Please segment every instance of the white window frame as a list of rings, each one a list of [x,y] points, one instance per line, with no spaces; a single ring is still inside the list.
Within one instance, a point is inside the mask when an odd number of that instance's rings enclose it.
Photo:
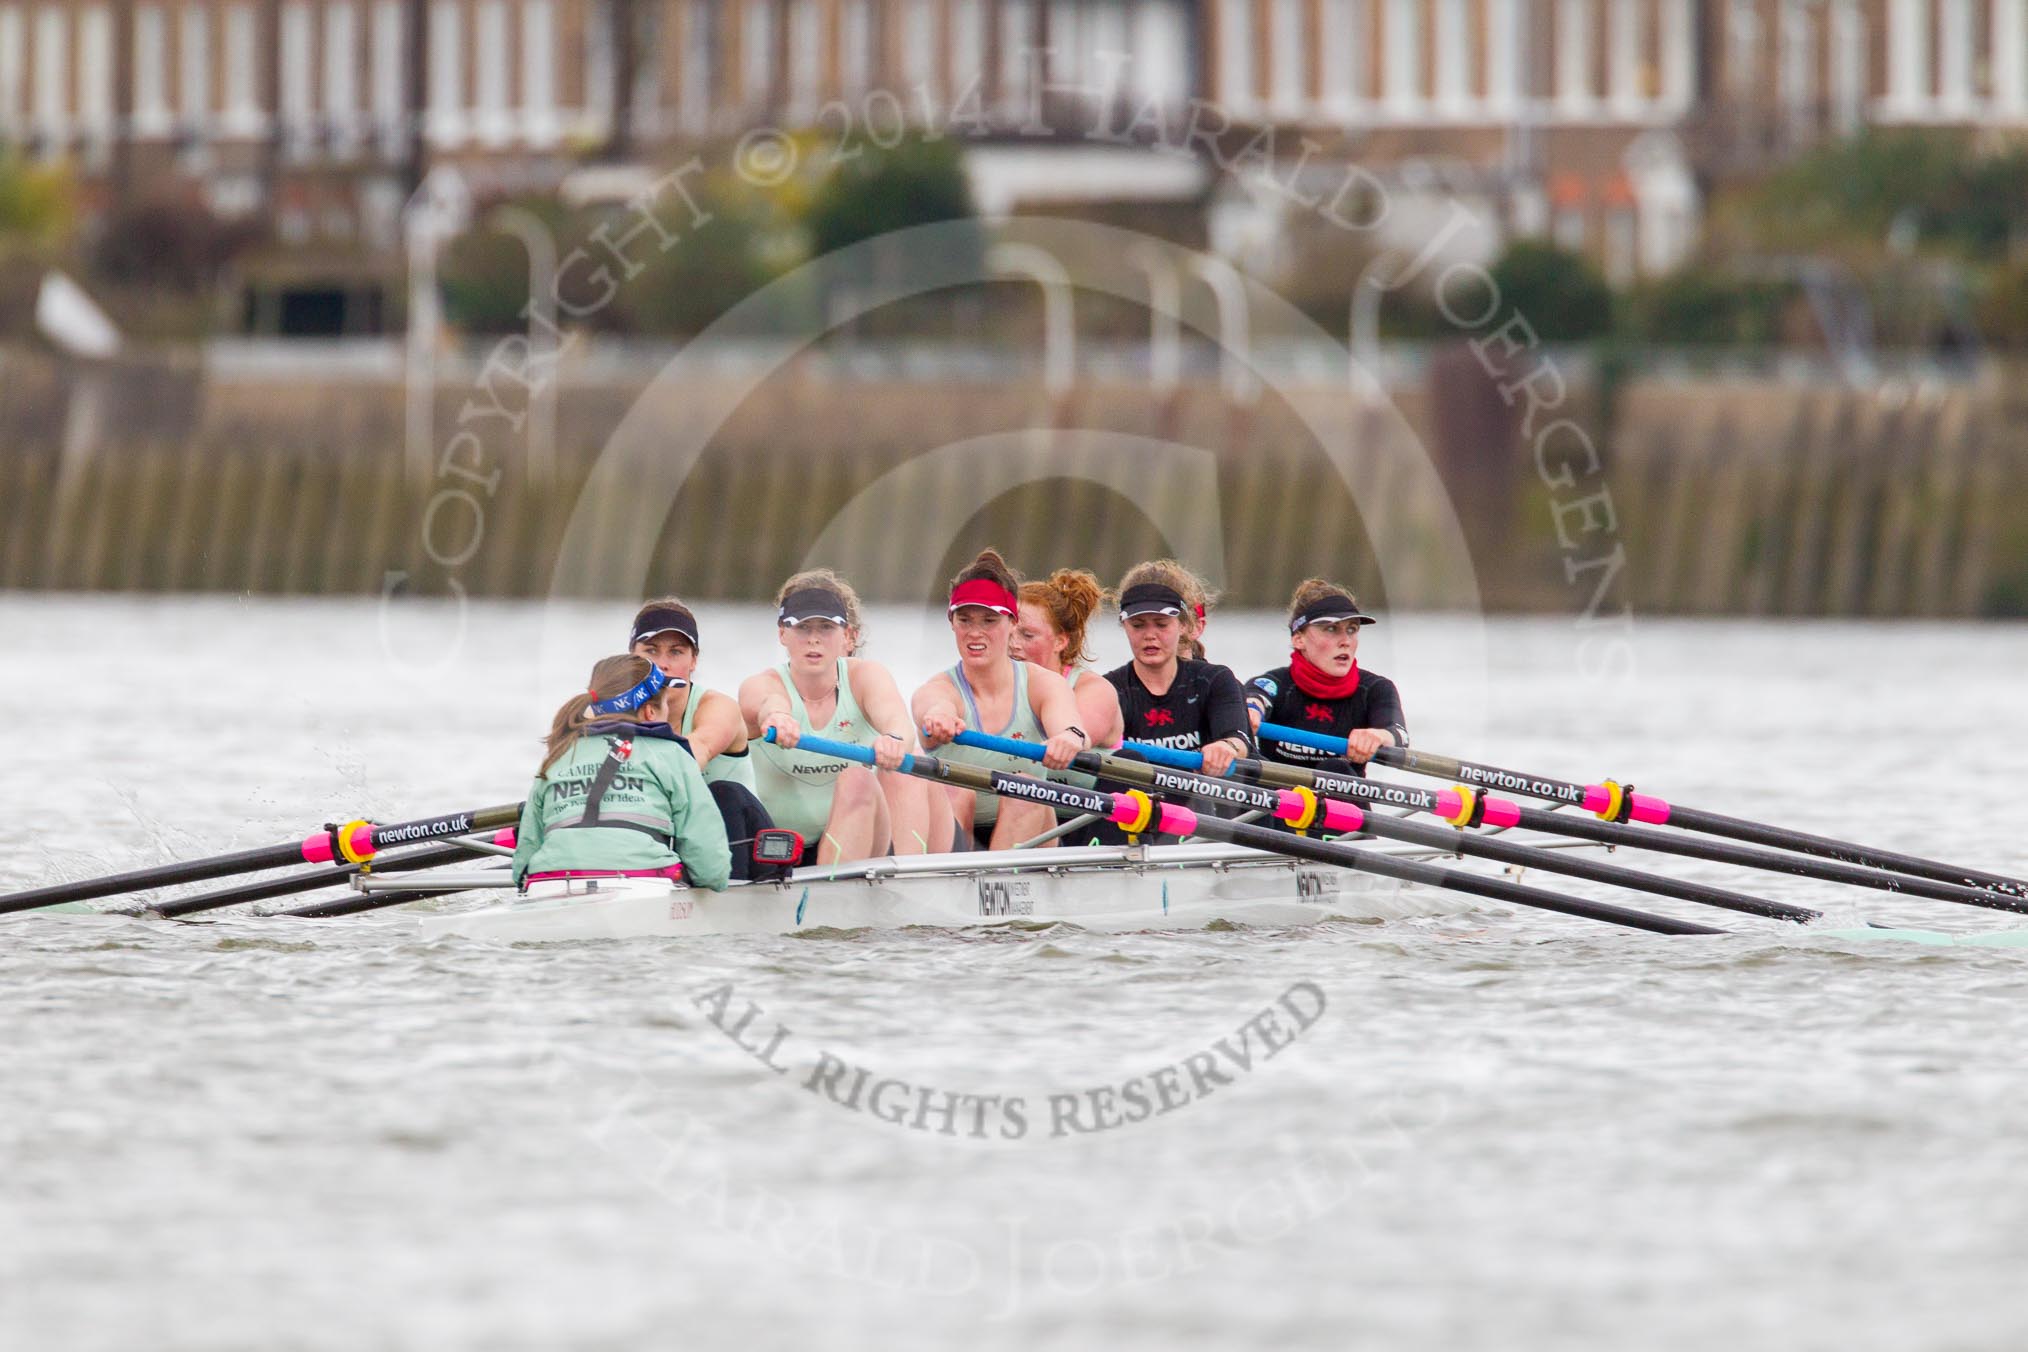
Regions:
[[[102,2],[81,7],[77,12],[77,55],[75,105],[77,123],[94,141],[94,152],[102,150],[113,134],[115,121],[114,68],[115,39],[113,17],[109,6]]]
[[[388,144],[387,149],[392,153],[406,121],[406,20],[402,0],[374,0],[371,18],[369,93],[371,117],[377,132]]]
[[[506,0],[476,0],[473,16],[473,91],[474,129],[476,140],[491,146],[505,145],[513,136],[514,124],[510,96],[510,23]]]
[[[431,0],[429,14],[426,130],[429,139],[440,144],[450,144],[462,140],[465,134],[464,52],[463,47],[463,0]]]
[[[1293,118],[1301,115],[1307,104],[1305,18],[1302,0],[1270,0],[1269,59],[1270,108],[1279,117]]]
[[[162,5],[150,3],[135,6],[133,13],[133,108],[134,130],[137,139],[159,139],[170,134],[174,127],[174,116],[169,97],[168,43],[169,19]]]
[[[1661,85],[1660,94],[1663,107],[1673,115],[1688,111],[1695,100],[1696,58],[1697,45],[1691,0],[1660,0],[1660,18],[1658,38]]]
[[[1566,116],[1585,117],[1593,111],[1595,100],[1593,85],[1593,45],[1595,17],[1592,0],[1557,0],[1554,69],[1557,107]]]
[[[1420,114],[1426,106],[1427,94],[1424,82],[1424,62],[1422,0],[1387,0],[1383,23],[1384,105],[1391,114],[1400,117],[1410,117]]]
[[[184,127],[200,133],[208,127],[216,110],[211,85],[212,75],[210,53],[211,11],[201,4],[184,4],[179,17],[178,84],[177,114]]]
[[[1249,0],[1219,0],[1218,31],[1219,100],[1234,113],[1242,115],[1251,112],[1258,104],[1255,81],[1254,34]]]
[[[741,8],[741,101],[749,107],[761,106],[772,96],[776,72],[773,68],[774,52],[773,16],[771,4],[749,0]]]
[[[1971,0],[1937,0],[1940,5],[1938,37],[1939,45],[1937,65],[1937,105],[1939,113],[1948,117],[1966,117],[1971,113],[1974,103],[1973,75],[1974,34]]]
[[[556,68],[557,32],[555,0],[522,0],[520,15],[521,36],[519,53],[521,122],[524,138],[531,146],[544,147],[554,145],[560,134],[556,102]]]
[[[354,0],[326,0],[323,13],[323,55],[320,100],[327,121],[342,145],[349,145],[357,127],[359,114],[358,7]]]
[[[1469,0],[1435,0],[1435,99],[1440,110],[1450,117],[1463,117],[1477,101],[1473,85],[1478,55]]]
[[[824,14],[818,0],[789,0],[789,56],[788,82],[790,110],[797,116],[805,116],[814,111],[822,97],[824,46],[823,22]]]
[[[1608,0],[1608,83],[1613,107],[1620,116],[1631,119],[1641,116],[1651,99],[1643,83],[1647,42],[1648,0]]]
[[[1188,70],[1188,17],[1176,0],[1141,0],[1135,22],[1133,87],[1139,100],[1165,106],[1181,103],[1191,82]]]
[[[1525,89],[1521,64],[1522,40],[1522,0],[1485,0],[1487,32],[1486,77],[1486,102],[1489,113],[1496,117],[1512,116],[1520,111]]]
[[[1812,14],[1800,0],[1782,0],[1781,25],[1780,99],[1793,118],[1807,118],[1817,98],[1816,78],[1817,54]]]
[[[24,56],[26,28],[21,8],[14,4],[0,4],[0,128],[12,132],[22,123],[24,110],[25,76]]]
[[[1927,0],[1888,0],[1887,73],[1886,111],[1891,115],[1919,116],[1931,102],[1929,83],[1930,57],[1930,26]]]
[[[233,135],[248,137],[262,135],[268,119],[259,102],[258,32],[253,6],[242,1],[227,8],[223,43],[225,78],[223,121]]]
[[[56,144],[67,138],[69,127],[70,88],[69,10],[46,4],[36,12],[33,96],[33,120],[35,128]],[[53,154],[58,147],[53,143],[50,149]]]
[[[1025,116],[1027,111],[1032,71],[1036,57],[1033,51],[1033,0],[1000,0],[1000,101],[1003,108]],[[863,14],[867,0],[845,0],[849,13],[854,5]],[[864,82],[849,89],[863,90]]]
[[[2028,61],[2028,0],[1992,0],[1991,65],[1992,100],[1997,111],[2003,116],[2018,120],[2028,109]]]

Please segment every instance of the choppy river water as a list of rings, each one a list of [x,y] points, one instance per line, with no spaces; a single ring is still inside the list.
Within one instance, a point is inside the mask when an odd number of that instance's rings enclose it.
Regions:
[[[227,912],[202,924],[69,915],[1,917],[0,1345],[19,1348],[1221,1347],[2018,1348],[2028,1333],[2019,1275],[2028,1258],[2028,965],[2021,951],[1853,945],[1732,916],[1726,938],[1661,939],[1554,916],[1498,910],[1423,922],[1172,935],[898,933],[509,947],[418,936],[398,914],[314,923]],[[336,815],[394,819],[518,798],[552,707],[623,633],[623,609],[407,606],[386,626],[370,604],[0,597],[0,889],[295,837]],[[1598,680],[1570,622],[1416,619],[1376,629],[1365,661],[1401,678],[1419,745],[1578,779],[1616,773],[1676,799],[2028,874],[2018,786],[2028,765],[2028,628],[1642,623],[1628,670]],[[977,1139],[845,1107],[772,1072],[709,1023],[712,992],[814,1047],[923,1091],[1027,1100],[1032,1130]],[[1049,1131],[1048,1094],[1122,1088],[1212,1047],[1292,990],[1321,1009],[1291,1046],[1152,1120],[1087,1134]],[[1861,917],[1974,929],[2003,918],[1680,863],[1669,869]],[[772,657],[765,611],[708,609],[704,678],[727,687]],[[933,617],[876,615],[872,647],[912,682],[943,661]],[[1246,676],[1286,651],[1271,617],[1219,616],[1211,645]]]

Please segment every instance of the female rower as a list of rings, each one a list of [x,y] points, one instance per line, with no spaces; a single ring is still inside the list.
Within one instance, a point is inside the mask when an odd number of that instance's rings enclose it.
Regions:
[[[699,624],[693,611],[677,598],[666,597],[643,604],[632,623],[630,651],[654,662],[670,685],[665,697],[668,720],[689,746],[721,814],[734,849],[733,876],[742,880],[751,876],[749,844],[758,831],[774,825],[758,797],[743,716],[734,698],[693,684],[701,647]]]
[[[1122,735],[1119,696],[1113,685],[1087,666],[1086,636],[1089,620],[1104,599],[1098,579],[1087,570],[1059,569],[1044,581],[1024,581],[1019,590],[1019,614],[1014,633],[1013,656],[1064,675],[1078,704],[1078,725],[1090,732],[1095,748],[1117,748]]]
[[[1201,632],[1190,595],[1205,595],[1202,584],[1183,566],[1167,559],[1137,565],[1123,578],[1118,591],[1120,619],[1127,632],[1133,660],[1105,675],[1118,693],[1126,739],[1162,746],[1201,751],[1205,773],[1223,776],[1235,759],[1253,754],[1253,745],[1244,694],[1236,677],[1224,666],[1182,656],[1179,649]]]
[[[727,886],[731,863],[726,831],[695,761],[668,723],[666,678],[650,660],[632,654],[605,658],[593,668],[589,689],[565,702],[557,711],[547,741],[547,753],[522,809],[512,868],[517,885],[566,877],[661,876],[720,892]]]
[[[1261,674],[1248,684],[1246,695],[1253,727],[1265,721],[1345,738],[1348,744],[1344,759],[1307,746],[1262,739],[1262,757],[1288,764],[1345,769],[1363,776],[1365,766],[1382,747],[1408,745],[1409,737],[1398,691],[1390,679],[1360,668],[1357,657],[1361,629],[1377,621],[1362,612],[1350,590],[1323,579],[1311,578],[1299,583],[1291,599],[1289,617],[1293,648],[1289,665]]]
[[[927,746],[952,761],[1033,774],[1035,763],[1013,755],[950,744],[961,730],[983,731],[1042,745],[1046,767],[1060,771],[1093,743],[1078,721],[1078,705],[1063,677],[1052,669],[1011,655],[1011,640],[1018,607],[1019,581],[997,552],[987,548],[952,581],[947,614],[957,644],[958,663],[927,680],[911,700],[911,709]],[[997,796],[946,786],[957,829],[989,848],[1004,849],[1048,831],[1055,824],[1054,812],[1044,805],[1018,801],[1001,802]]]
[[[828,569],[818,569],[791,576],[778,593],[778,636],[788,660],[741,683],[739,702],[752,748],[759,796],[777,825],[796,831],[806,839],[806,861],[833,863],[870,858],[894,848],[907,854],[926,851],[930,816],[928,785],[898,771],[902,758],[916,748],[909,712],[890,673],[878,662],[847,654],[859,645],[860,605],[849,584]],[[795,749],[805,732],[872,749],[879,771]]]

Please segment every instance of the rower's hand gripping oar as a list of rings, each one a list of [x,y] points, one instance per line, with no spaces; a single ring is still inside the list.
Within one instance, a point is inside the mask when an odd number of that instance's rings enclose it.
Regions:
[[[0,898],[0,914],[178,884],[196,882],[303,863],[364,864],[383,848],[467,835],[517,824],[522,806],[514,803],[382,826],[361,820],[325,828],[298,841],[190,861],[168,864],[97,879],[52,885]]]
[[[1168,753],[1162,758],[1190,768],[1177,768],[1093,752],[1082,753],[1075,767],[1167,793],[1186,794],[1268,813],[1302,831],[1316,826],[1328,831],[1355,830],[1452,852],[1565,875],[1723,909],[1803,923],[1819,918],[1818,912],[1710,886],[1650,874],[1592,860],[1577,859],[1456,830],[1367,813],[1357,804],[1319,795],[1305,786],[1293,792],[1190,772],[1202,763],[1199,753],[1168,748],[1150,748]],[[966,730],[954,739],[959,744],[1039,761],[1040,749],[1033,743]]]
[[[1668,917],[1372,853],[1340,842],[1324,841],[1196,813],[1187,808],[1161,802],[1138,790],[1117,794],[919,755],[904,755],[899,769],[904,773],[1049,807],[1059,815],[1096,814],[1132,833],[1155,832],[1217,839],[1266,852],[1352,869],[1404,881],[1661,934],[1717,934],[1725,931]],[[874,766],[871,749],[805,734],[798,749]],[[1336,812],[1323,808],[1326,829],[1349,830],[1343,803]]]
[[[1389,767],[1584,808],[1608,821],[1624,824],[1629,821],[1672,826],[1938,881],[2028,897],[2028,882],[1988,872],[1674,804],[1612,781],[1583,785],[1404,748],[1390,747],[1379,750],[1373,759]],[[1274,723],[1262,723],[1258,734],[1265,739],[1310,747],[1336,755],[1346,754],[1346,740]]]

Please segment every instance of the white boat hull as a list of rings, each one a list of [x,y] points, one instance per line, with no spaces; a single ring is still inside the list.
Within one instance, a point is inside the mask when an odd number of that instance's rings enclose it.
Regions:
[[[538,884],[523,898],[498,888],[488,895],[514,898],[497,905],[429,914],[421,922],[428,931],[508,942],[784,933],[915,926],[956,927],[1067,923],[1094,930],[1127,931],[1200,928],[1215,921],[1262,926],[1296,926],[1337,918],[1384,920],[1462,912],[1471,907],[1468,897],[1357,872],[1224,846],[1183,845],[1139,851],[1045,850],[890,859],[837,871],[803,869],[787,882],[737,885],[719,894],[651,880],[624,879]]]

